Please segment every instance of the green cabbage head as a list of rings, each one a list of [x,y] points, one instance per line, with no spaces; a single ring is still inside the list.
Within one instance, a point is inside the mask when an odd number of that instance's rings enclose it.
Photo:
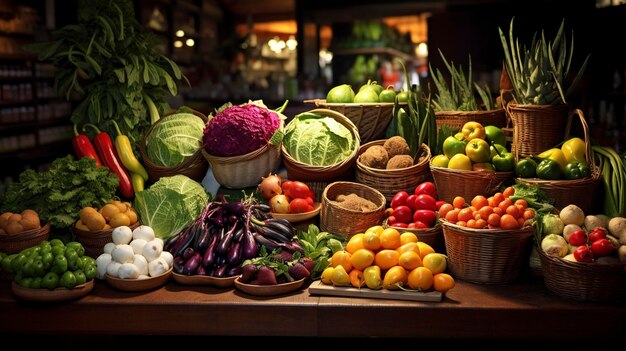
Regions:
[[[153,129],[146,139],[146,149],[149,159],[155,164],[166,167],[173,167],[178,165],[190,157],[200,148],[205,124],[203,120],[193,114],[184,112],[180,112],[168,116],[162,117],[160,121],[154,125]]]
[[[347,159],[358,146],[357,142],[349,129],[331,117],[321,116],[313,113],[305,112],[294,117],[294,119],[287,124],[283,141],[285,147],[290,156],[298,161],[309,165],[320,166],[334,165]]]

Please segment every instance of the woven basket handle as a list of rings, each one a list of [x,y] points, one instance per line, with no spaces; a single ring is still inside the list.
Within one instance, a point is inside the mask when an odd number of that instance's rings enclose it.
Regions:
[[[567,139],[570,134],[571,127],[574,115],[578,115],[581,124],[583,128],[584,140],[586,146],[585,153],[586,158],[590,166],[592,173],[595,168],[595,163],[593,158],[591,145],[590,138],[589,128],[583,113],[581,109],[575,109],[569,113],[565,130],[564,140]]]

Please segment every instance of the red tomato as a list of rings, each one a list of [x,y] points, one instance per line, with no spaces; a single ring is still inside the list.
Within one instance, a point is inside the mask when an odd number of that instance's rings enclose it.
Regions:
[[[394,209],[399,206],[406,205],[407,205],[407,199],[409,195],[406,191],[401,191],[397,193],[396,193],[392,199],[390,205],[390,207],[394,208]]]
[[[397,222],[405,223],[409,224],[408,223],[412,222],[412,216],[413,212],[408,206],[404,205],[400,205],[400,206],[394,208],[392,215],[393,216],[395,217]]]
[[[288,180],[286,180],[282,182],[282,190],[283,194],[286,194],[288,189],[290,188],[293,182],[294,181]]]
[[[607,234],[606,229],[602,227],[596,227],[588,234],[588,238],[590,243],[594,243],[596,241],[601,239],[606,238]]]
[[[434,211],[430,210],[416,210],[413,216],[413,221],[416,222],[420,222],[424,223],[428,227],[432,227],[435,225],[436,219],[436,214]]]
[[[308,212],[311,206],[305,199],[301,198],[294,198],[289,204],[289,213],[295,214],[300,213]]]
[[[287,191],[287,195],[293,199],[300,198],[305,199],[305,198],[310,196],[310,188],[305,183],[298,181],[293,181],[291,185],[289,187]]]
[[[434,183],[430,182],[427,181],[420,184],[415,188],[414,194],[417,195],[424,194],[429,195],[436,198],[437,195],[436,190]]]
[[[308,202],[307,203],[313,207],[314,205],[314,201],[312,197],[310,196],[308,197],[307,197],[304,199]]]
[[[607,256],[611,254],[614,248],[613,247],[610,241],[606,238],[602,238],[597,240],[592,243],[590,248],[594,255],[594,257],[598,257]]]
[[[422,222],[418,221],[414,221],[416,222],[411,222],[408,226],[408,228],[425,229],[429,228],[427,225]]]
[[[416,210],[428,210],[435,211],[437,210],[436,201],[431,195],[423,194],[421,194],[416,196],[415,202],[415,206]]]
[[[415,200],[417,199],[417,195],[411,194],[406,199],[406,206],[408,206],[413,211],[417,210],[418,209],[416,206]]]
[[[392,225],[395,227],[404,228],[408,228],[408,224],[406,223],[401,222],[397,222]]]
[[[440,200],[436,201],[436,207],[438,211],[441,209],[441,205],[442,206],[447,203],[447,202],[443,200]]]

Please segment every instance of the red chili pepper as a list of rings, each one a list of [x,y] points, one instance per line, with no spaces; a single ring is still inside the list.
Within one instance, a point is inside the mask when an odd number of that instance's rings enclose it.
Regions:
[[[79,159],[85,157],[93,158],[96,162],[96,164],[99,168],[101,166],[101,162],[95,149],[93,145],[86,134],[79,134],[77,129],[77,125],[75,123],[73,128],[75,136],[72,140],[72,144],[74,151],[76,155]]]
[[[118,190],[125,198],[132,198],[134,194],[130,176],[126,169],[123,166],[120,161],[114,146],[108,133],[102,132],[93,124],[88,124],[84,125],[95,129],[97,133],[93,139],[95,147],[101,159],[103,164],[107,166],[110,170],[116,174],[119,180]]]

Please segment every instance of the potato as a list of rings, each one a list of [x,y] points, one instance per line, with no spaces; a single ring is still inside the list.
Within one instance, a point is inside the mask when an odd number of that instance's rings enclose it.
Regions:
[[[121,226],[129,226],[130,224],[130,218],[124,213],[118,213],[109,221],[110,227],[115,228]]]
[[[124,213],[128,216],[130,220],[130,225],[131,225],[135,224],[138,220],[138,218],[137,213],[132,209],[130,208]]]
[[[82,222],[86,224],[86,218],[94,213],[97,213],[97,210],[95,208],[91,207],[85,207],[81,209],[79,213],[79,218],[80,218]]]
[[[618,255],[620,262],[626,262],[626,245],[622,245],[618,250]]]
[[[121,212],[120,211],[120,210],[116,205],[112,204],[106,204],[101,208],[99,212],[101,213],[107,222],[110,221],[113,216]]]
[[[5,212],[0,215],[0,228],[5,228],[8,223],[8,220],[11,215],[13,215],[13,213],[11,212]]]
[[[105,227],[106,222],[103,216],[98,212],[94,210],[93,212],[90,211],[83,219],[81,216],[81,219],[85,225],[90,229],[88,230],[95,231],[101,230]]]
[[[30,230],[39,229],[40,227],[40,222],[38,217],[28,216],[24,217],[21,218],[23,219],[17,223],[19,223],[23,226],[24,230]]]
[[[31,209],[24,209],[21,214],[23,217],[26,216],[34,216],[39,217],[38,213],[35,211]]]
[[[6,226],[5,230],[7,233],[8,234],[17,234],[23,232],[24,230],[23,226],[18,222],[20,221],[13,221],[15,222],[11,222]]]
[[[76,222],[75,227],[78,229],[84,231],[90,231],[90,230],[80,219]]]
[[[12,222],[17,222],[21,221],[22,217],[20,214],[12,214],[8,219],[9,225]]]
[[[113,202],[112,200],[112,204],[118,207],[120,211],[118,211],[124,213],[128,209],[128,205],[125,203],[118,200],[114,200]]]
[[[588,230],[586,231],[590,231],[597,227],[601,227],[606,228],[608,227],[608,217],[604,215],[589,215],[585,217],[584,222],[584,227]]]

